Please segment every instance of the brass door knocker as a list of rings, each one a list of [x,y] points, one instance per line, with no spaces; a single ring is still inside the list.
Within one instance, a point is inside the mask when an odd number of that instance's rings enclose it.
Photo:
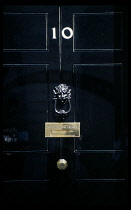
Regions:
[[[57,86],[53,89],[53,98],[55,102],[54,109],[55,107],[55,111],[57,114],[64,115],[68,114],[71,110],[71,89],[68,88],[70,87],[65,84],[61,84]],[[66,103],[67,107],[67,110],[64,110],[63,107]],[[59,105],[59,109],[58,111],[58,107]]]

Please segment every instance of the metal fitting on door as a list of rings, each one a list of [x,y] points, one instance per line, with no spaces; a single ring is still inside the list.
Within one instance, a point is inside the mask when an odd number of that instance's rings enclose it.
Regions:
[[[61,170],[65,170],[68,166],[68,164],[66,160],[64,159],[59,159],[57,162],[57,168]]]
[[[65,84],[61,84],[57,86],[53,89],[53,99],[55,100],[55,104],[54,106],[55,112],[61,115],[65,115],[69,113],[71,110],[71,101],[70,103],[71,97],[71,89],[68,88],[70,87]],[[60,108],[59,111],[57,107],[59,103],[60,107],[64,106],[66,103],[68,107],[68,109],[66,110]]]

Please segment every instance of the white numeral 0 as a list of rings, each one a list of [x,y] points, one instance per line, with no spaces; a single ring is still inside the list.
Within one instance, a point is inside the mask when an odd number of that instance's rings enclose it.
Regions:
[[[63,27],[62,33],[62,37],[66,39],[70,39],[73,35],[73,30],[69,27],[65,27],[64,29]],[[52,39],[57,39],[56,36],[56,28],[54,27],[53,29],[52,27],[53,35]],[[67,30],[71,33],[70,34],[69,36],[65,35],[65,30]]]
[[[73,30],[70,28],[69,27],[65,27],[62,31],[62,35],[64,37],[62,38],[69,39],[73,36]],[[69,36],[65,35],[65,30],[67,30],[71,33],[70,34]]]

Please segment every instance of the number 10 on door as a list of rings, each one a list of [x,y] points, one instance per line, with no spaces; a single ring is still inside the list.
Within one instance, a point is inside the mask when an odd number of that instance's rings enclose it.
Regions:
[[[72,38],[73,34],[73,30],[69,27],[64,27],[66,28],[63,28],[61,33],[63,38],[65,39],[69,39]],[[56,34],[56,27],[54,27],[53,29],[52,27],[52,31],[53,35],[52,33],[52,39],[57,39]],[[69,31],[69,35],[67,35],[66,36],[65,31]]]

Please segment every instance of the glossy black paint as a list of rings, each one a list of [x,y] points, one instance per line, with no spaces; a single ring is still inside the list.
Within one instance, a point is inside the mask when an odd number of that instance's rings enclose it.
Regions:
[[[90,206],[99,205],[127,205],[127,199],[127,94],[127,64],[126,58],[127,52],[126,33],[126,11],[112,6],[99,6],[95,5],[79,6],[50,6],[46,5],[36,6],[7,6],[4,8],[3,21],[3,72],[3,105],[3,128],[7,129],[16,128],[18,137],[16,142],[3,142],[2,162],[3,163],[3,206],[17,205],[30,206],[73,205],[71,206],[80,205]],[[81,138],[50,138],[48,139],[44,137],[44,123],[47,122],[57,122],[62,121],[71,122],[75,121],[81,123]],[[72,97],[71,101],[72,107],[71,111],[64,119],[60,118],[54,111],[53,88],[61,83],[65,83],[71,87],[72,91]],[[72,39],[67,40],[59,36],[59,30],[68,26],[74,30],[74,35]],[[68,162],[67,170],[61,171],[56,167],[56,162],[61,158],[65,158]],[[55,26],[57,30],[57,39],[52,40],[52,29]],[[29,138],[24,138],[26,134]]]

